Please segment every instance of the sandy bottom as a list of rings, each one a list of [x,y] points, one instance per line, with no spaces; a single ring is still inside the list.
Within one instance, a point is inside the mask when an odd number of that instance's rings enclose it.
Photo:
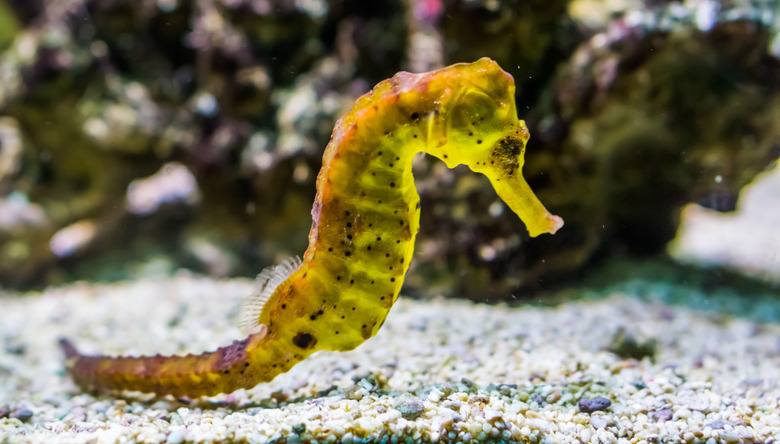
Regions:
[[[241,338],[233,322],[239,299],[252,291],[253,284],[247,280],[216,281],[183,275],[175,279],[96,286],[81,284],[24,296],[0,295],[0,442],[300,442],[552,442],[629,443],[682,442],[695,443],[780,442],[780,326],[740,318],[616,294],[607,298],[569,303],[554,308],[489,306],[449,301],[418,302],[400,299],[380,333],[351,353],[320,352],[272,382],[219,397],[191,401],[131,396],[121,399],[81,394],[66,375],[56,339],[67,335],[85,352],[138,354],[200,352]]]

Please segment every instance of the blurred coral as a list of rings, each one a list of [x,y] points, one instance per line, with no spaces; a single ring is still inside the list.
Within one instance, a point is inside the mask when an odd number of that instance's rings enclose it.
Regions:
[[[774,168],[761,174],[741,191],[736,211],[724,214],[695,204],[689,204],[683,209],[680,227],[676,237],[669,247],[670,255],[683,262],[709,266],[716,266],[734,269],[745,275],[756,277],[771,282],[780,283],[780,237],[777,230],[780,225],[780,165],[775,164]]]

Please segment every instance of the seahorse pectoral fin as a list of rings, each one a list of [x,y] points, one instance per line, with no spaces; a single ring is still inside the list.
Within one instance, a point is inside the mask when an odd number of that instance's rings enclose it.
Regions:
[[[242,333],[247,335],[259,333],[263,326],[260,321],[260,316],[267,303],[278,287],[301,267],[301,260],[296,256],[285,260],[277,266],[272,266],[268,267],[261,272],[256,279],[258,287],[256,291],[245,299],[239,307],[238,326]]]
[[[521,174],[519,170],[513,175],[499,177],[489,177],[499,197],[520,217],[526,226],[532,238],[544,233],[554,234],[557,230],[563,226],[563,220],[559,216],[553,215],[548,211],[535,195]]]

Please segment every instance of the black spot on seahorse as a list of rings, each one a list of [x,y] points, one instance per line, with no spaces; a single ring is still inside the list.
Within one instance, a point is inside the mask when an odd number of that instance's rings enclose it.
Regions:
[[[364,339],[369,339],[372,335],[372,327],[368,326],[367,324],[363,324],[361,327],[361,334]]]
[[[316,338],[312,335],[308,333],[299,332],[293,339],[293,344],[303,349],[310,348],[314,346],[317,342]]]
[[[505,174],[509,176],[514,175],[519,166],[519,162],[524,150],[524,145],[522,140],[516,137],[508,136],[498,142],[493,150],[492,156],[496,163],[501,166]]]

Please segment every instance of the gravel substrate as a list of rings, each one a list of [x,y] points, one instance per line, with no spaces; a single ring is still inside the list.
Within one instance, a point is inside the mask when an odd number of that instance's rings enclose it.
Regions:
[[[80,394],[65,373],[56,338],[67,336],[86,352],[127,353],[185,353],[212,349],[240,337],[233,321],[239,300],[253,290],[251,281],[216,281],[184,275],[174,279],[95,286],[82,284],[48,290],[42,294],[0,295],[0,442],[280,442],[528,442],[653,443],[657,442],[724,443],[751,442],[780,443],[780,326],[620,295],[590,301],[572,302],[553,308],[491,306],[452,301],[418,302],[400,298],[380,334],[351,353],[320,352],[274,381],[246,391],[199,400],[152,399],[132,394],[121,399]]]

